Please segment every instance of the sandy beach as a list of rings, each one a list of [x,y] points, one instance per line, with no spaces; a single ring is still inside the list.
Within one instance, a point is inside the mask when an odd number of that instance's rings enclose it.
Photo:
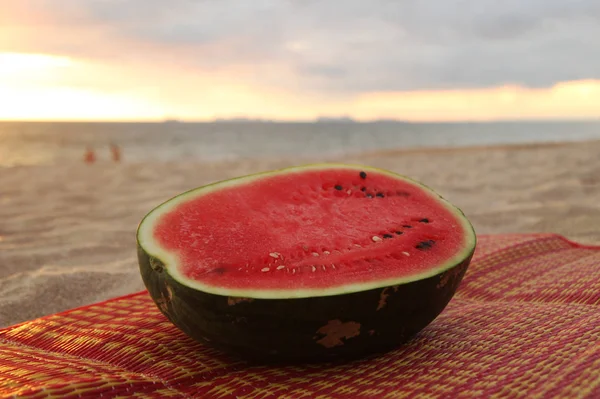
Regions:
[[[259,160],[212,163],[153,163],[150,158],[146,163],[108,163],[0,168],[0,327],[144,289],[136,267],[135,230],[142,216],[159,203],[180,192],[203,184],[244,174],[304,163],[303,159]],[[463,210],[473,223],[479,234],[526,232],[556,232],[581,243],[600,244],[600,141],[569,144],[533,145],[409,151],[395,150],[319,160],[359,163],[386,168],[415,178],[429,185]]]

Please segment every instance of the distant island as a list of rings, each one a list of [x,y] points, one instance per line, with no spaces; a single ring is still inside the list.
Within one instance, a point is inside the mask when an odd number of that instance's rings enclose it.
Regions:
[[[240,117],[236,117],[232,118],[217,118],[213,119],[212,123],[270,123],[275,121],[268,119]]]
[[[177,119],[171,118],[169,118],[164,120],[163,119],[162,123],[171,124],[176,123],[180,123],[181,121]]]
[[[352,118],[348,116],[338,116],[340,117],[332,116],[320,116],[313,121],[316,123],[358,123],[356,124],[365,123],[379,123],[400,124],[404,124],[411,123],[403,120],[389,119],[376,119],[364,121],[360,121]]]
[[[315,121],[318,123],[321,122],[332,123],[330,122],[343,123],[353,123],[357,122],[352,118],[347,116],[336,117],[332,116],[319,116],[321,117],[317,117]]]

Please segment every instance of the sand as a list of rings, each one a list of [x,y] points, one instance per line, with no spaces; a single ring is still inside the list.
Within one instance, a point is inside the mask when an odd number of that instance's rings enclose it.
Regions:
[[[220,163],[116,164],[108,163],[0,168],[0,327],[144,289],[136,267],[135,230],[141,217],[155,205],[182,191],[213,181],[248,173],[301,163],[302,159],[287,159]],[[464,210],[479,234],[541,232],[555,232],[582,243],[600,244],[600,141],[573,144],[406,151],[396,150],[321,160],[365,163],[409,175],[426,183]]]

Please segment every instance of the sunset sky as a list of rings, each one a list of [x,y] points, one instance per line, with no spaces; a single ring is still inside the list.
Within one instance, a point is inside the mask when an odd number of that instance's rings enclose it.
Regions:
[[[420,121],[524,119],[600,119],[600,3],[596,0],[567,1],[561,0],[468,0],[379,1],[349,0],[325,1],[290,1],[92,0],[0,0],[0,120],[158,120],[169,118],[196,120],[239,116],[293,120],[314,118],[320,115],[348,115],[361,120],[384,118]]]

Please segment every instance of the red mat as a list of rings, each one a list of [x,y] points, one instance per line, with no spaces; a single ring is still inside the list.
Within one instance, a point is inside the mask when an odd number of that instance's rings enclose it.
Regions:
[[[27,322],[0,330],[0,397],[51,398],[102,398],[125,397],[152,398],[332,398],[600,398],[600,248],[578,245],[556,235],[528,235],[481,236],[473,262],[459,290],[444,312],[419,335],[403,347],[379,357],[344,364],[295,367],[251,366],[228,358],[186,337],[161,315],[146,293],[142,292]]]

